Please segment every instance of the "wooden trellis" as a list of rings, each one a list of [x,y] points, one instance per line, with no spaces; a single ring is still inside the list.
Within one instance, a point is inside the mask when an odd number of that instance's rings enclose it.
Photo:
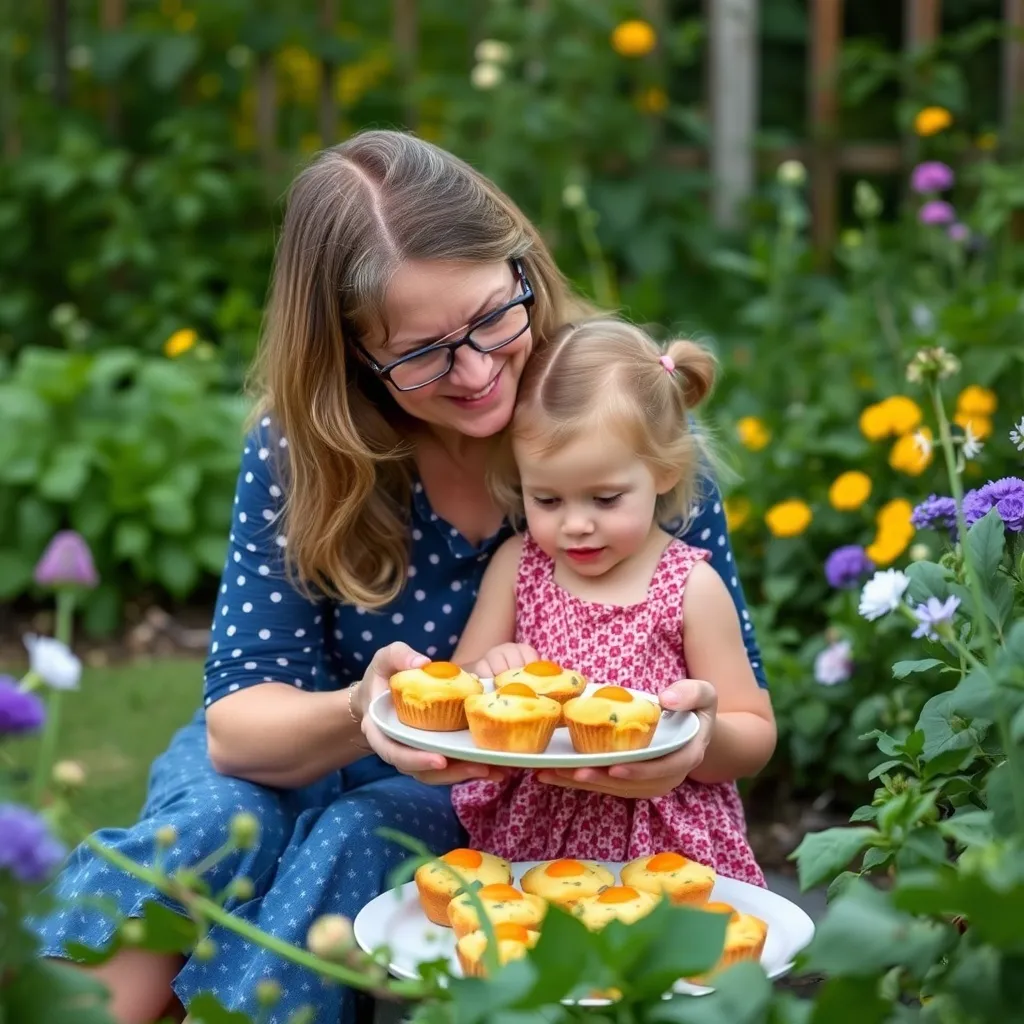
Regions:
[[[807,139],[803,144],[759,152],[755,143],[759,121],[759,0],[704,0],[708,27],[708,106],[711,123],[709,148],[683,146],[670,149],[664,158],[678,166],[708,166],[713,180],[711,206],[716,223],[726,228],[738,226],[760,170],[770,170],[786,159],[801,159],[809,167],[814,244],[823,252],[830,248],[837,232],[839,179],[842,173],[876,174],[897,171],[913,159],[913,139],[892,143],[840,139],[837,75],[843,36],[844,0],[809,0],[810,27],[807,66],[808,83]],[[1002,44],[1001,114],[1008,129],[1016,118],[1024,86],[1024,0],[1002,0],[1003,20],[1008,30]],[[278,167],[278,99],[272,54],[257,55],[255,120],[258,149],[268,170]],[[417,0],[392,0],[392,35],[402,81],[408,86],[415,80],[419,40]],[[941,0],[903,0],[904,49],[909,53],[934,41],[941,31]],[[68,103],[68,0],[49,0],[54,94],[57,103]],[[335,137],[338,114],[333,75],[337,68],[324,58],[317,116],[319,135],[326,141]],[[100,27],[114,31],[124,25],[126,0],[99,0]],[[316,0],[319,23],[327,34],[340,16],[338,0]],[[665,27],[665,0],[638,0],[638,10],[659,28]],[[13,156],[18,150],[18,126],[8,113],[4,118],[4,152]],[[108,126],[115,132],[121,116],[116,91],[110,88],[106,97]],[[406,111],[406,122],[415,128],[415,110]],[[666,60],[660,47],[647,60]],[[538,6],[550,0],[518,0]]]

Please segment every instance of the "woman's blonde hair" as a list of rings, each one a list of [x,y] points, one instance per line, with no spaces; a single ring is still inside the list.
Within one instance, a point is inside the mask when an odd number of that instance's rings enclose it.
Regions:
[[[287,439],[287,458],[279,467],[286,496],[280,529],[287,534],[287,567],[303,591],[318,591],[349,603],[379,608],[394,599],[405,584],[408,563],[412,449],[407,440],[410,421],[355,352],[351,340],[387,331],[383,303],[394,273],[407,261],[460,261],[484,264],[521,259],[533,289],[532,333],[535,350],[541,350],[556,327],[584,307],[573,296],[538,232],[515,204],[484,176],[448,152],[406,133],[366,131],[320,153],[291,186],[276,256],[262,338],[250,385],[256,396],[254,419],[271,413],[275,430]]]
[[[697,498],[700,463],[712,458],[704,435],[692,428],[690,413],[704,400],[715,380],[716,360],[708,350],[691,340],[674,340],[662,349],[643,329],[615,318],[601,317],[565,327],[527,365],[520,384],[511,437],[526,440],[542,453],[553,453],[584,434],[609,430],[622,437],[654,473],[677,481],[658,498],[656,513],[662,523],[680,517],[684,525]],[[498,502],[509,515],[518,519],[523,515],[522,496],[509,445],[493,463],[488,481]]]

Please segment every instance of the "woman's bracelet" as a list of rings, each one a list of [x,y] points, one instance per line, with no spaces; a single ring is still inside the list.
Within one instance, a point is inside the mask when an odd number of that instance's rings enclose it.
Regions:
[[[361,731],[362,723],[361,717],[357,717],[353,707],[353,698],[360,683],[356,681],[349,686],[348,691],[349,698],[348,703],[348,708],[349,714],[353,722]]]

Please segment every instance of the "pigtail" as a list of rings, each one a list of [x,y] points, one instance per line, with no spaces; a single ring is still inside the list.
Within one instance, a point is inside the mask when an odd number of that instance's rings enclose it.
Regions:
[[[711,352],[699,344],[690,340],[680,339],[671,342],[666,349],[663,365],[666,357],[672,366],[675,377],[682,391],[686,409],[692,409],[700,405],[710,392],[715,382],[717,361]]]

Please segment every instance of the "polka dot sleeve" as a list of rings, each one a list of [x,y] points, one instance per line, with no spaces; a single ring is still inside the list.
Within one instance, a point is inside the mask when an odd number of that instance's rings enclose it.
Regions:
[[[293,588],[285,573],[283,556],[286,540],[277,527],[282,505],[282,493],[275,470],[288,446],[285,438],[274,435],[267,418],[246,439],[237,485],[227,557],[216,602],[204,679],[206,707],[231,692],[267,681],[284,682],[303,688],[315,689],[323,642],[322,608]]]
[[[712,481],[705,480],[702,492],[705,496],[702,506],[681,539],[691,545],[708,550],[711,554],[710,563],[724,580],[735,604],[742,624],[744,641],[752,669],[760,687],[767,689],[768,685],[759,648],[734,559],[720,493]]]

